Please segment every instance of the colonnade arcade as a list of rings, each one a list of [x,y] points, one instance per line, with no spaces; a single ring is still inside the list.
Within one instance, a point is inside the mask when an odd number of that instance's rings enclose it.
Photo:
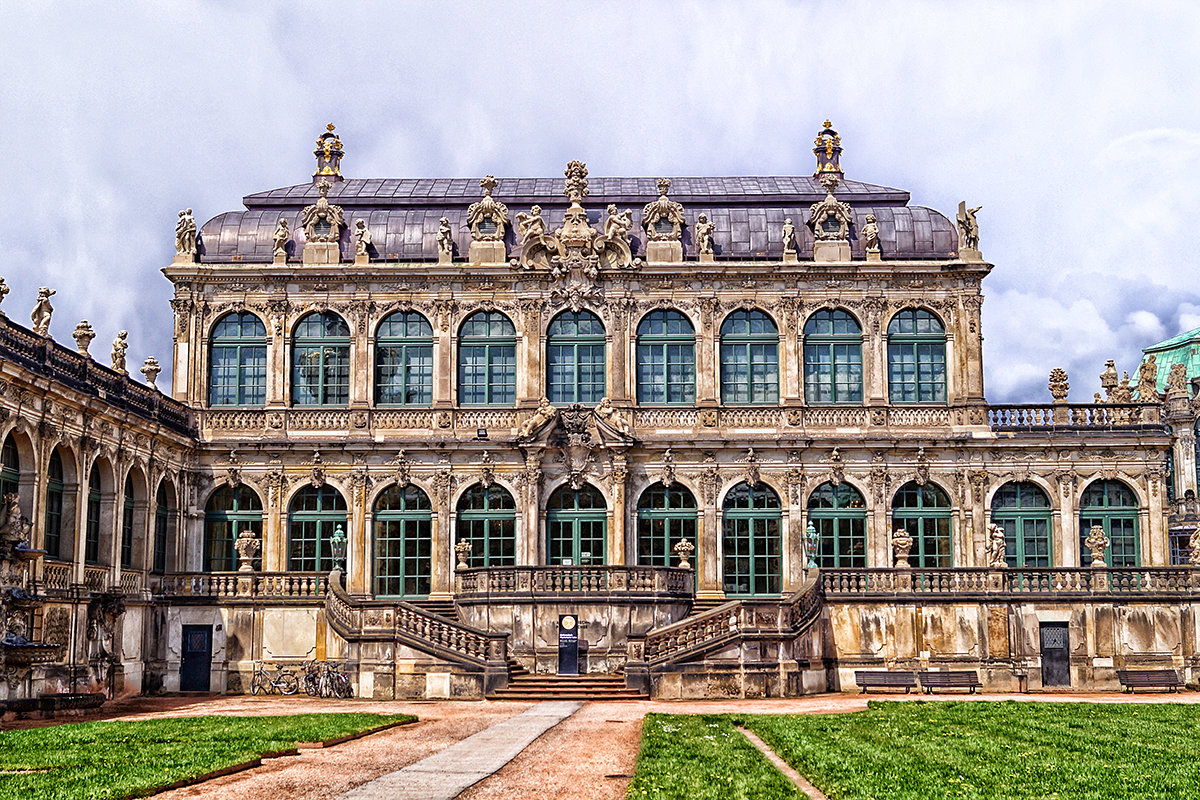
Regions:
[[[732,481],[717,493],[711,505],[698,502],[706,493],[694,476],[679,475],[669,487],[660,480],[634,480],[627,511],[615,499],[608,480],[572,486],[567,480],[547,481],[540,506],[522,507],[520,482],[498,472],[485,483],[465,480],[448,491],[446,478],[414,476],[405,485],[390,479],[372,487],[328,475],[327,482],[300,481],[274,508],[248,483],[218,485],[205,504],[202,568],[206,571],[230,571],[239,564],[233,543],[244,528],[263,540],[263,554],[254,566],[270,571],[325,572],[335,568],[334,537],[346,536],[346,567],[350,592],[385,597],[423,597],[450,592],[456,543],[468,542],[467,567],[624,564],[675,566],[674,544],[683,539],[694,545],[699,592],[776,597],[800,584],[807,565],[806,540],[811,540],[815,565],[824,568],[892,567],[890,532],[902,527],[915,541],[907,561],[913,568],[932,569],[979,565],[977,517],[954,498],[953,482],[911,475],[881,503],[869,488],[850,476],[792,488],[766,473],[755,483]],[[1076,506],[1063,508],[1051,483],[1037,476],[1001,482],[990,494],[983,518],[1005,529],[1007,564],[1013,568],[1044,568],[1090,564],[1083,541],[1092,525],[1101,524],[1111,537],[1107,557],[1111,566],[1141,566],[1150,512],[1133,486],[1121,480],[1097,477],[1081,488]]]

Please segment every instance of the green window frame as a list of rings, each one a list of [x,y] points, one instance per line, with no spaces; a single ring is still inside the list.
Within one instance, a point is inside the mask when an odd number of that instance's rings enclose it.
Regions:
[[[166,568],[170,515],[168,496],[165,481],[161,481],[157,490],[155,498],[155,506],[152,572],[159,574],[164,573]]]
[[[431,325],[423,315],[414,311],[397,311],[385,317],[376,329],[375,348],[375,404],[382,406],[428,406],[432,404],[433,366],[433,333]]]
[[[209,394],[208,401],[210,406],[258,407],[265,404],[267,368],[267,338],[265,324],[253,312],[230,312],[221,317],[211,330],[209,350]]]
[[[133,564],[134,534],[135,526],[135,504],[133,480],[131,475],[127,475],[124,485],[122,508],[121,547],[120,548],[120,565],[124,568],[131,568]]]
[[[591,310],[563,311],[553,319],[547,329],[546,395],[553,404],[581,403],[595,406],[606,394],[605,370],[606,362],[605,330],[600,319]]]
[[[903,404],[943,404],[947,402],[946,341],[944,326],[934,314],[924,309],[906,309],[897,313],[888,324],[888,370],[889,396],[892,403]]]
[[[765,313],[757,309],[733,311],[723,322],[720,331],[720,369],[721,399],[723,404],[771,404],[779,401],[779,383],[778,330],[773,320]]]
[[[516,330],[510,319],[502,313],[494,311],[478,311],[466,318],[460,327],[458,346],[458,402],[464,406],[510,406],[515,404],[516,370]]]
[[[903,528],[914,541],[909,557],[910,565],[915,568],[949,568],[953,566],[952,542],[952,510],[949,498],[941,488],[931,483],[919,484],[914,481],[902,485],[893,498],[893,528]]]
[[[19,495],[20,471],[20,463],[19,454],[13,435],[9,434],[5,439],[3,445],[0,449],[0,497],[11,493]]]
[[[642,404],[687,405],[694,404],[696,397],[695,333],[693,325],[685,315],[675,309],[660,309],[649,312],[640,322],[637,329],[637,401]]]
[[[569,485],[559,487],[550,497],[547,506],[547,558],[550,565],[566,565],[585,566],[606,564],[606,548],[607,506],[602,494],[593,486],[585,484],[577,490],[571,489]]]
[[[1007,482],[997,490],[991,501],[991,518],[993,523],[1001,526],[1004,530],[1006,543],[1006,560],[1008,568],[1049,568],[1053,566],[1052,539],[1052,509],[1050,500],[1045,491],[1035,483],[1027,481],[1017,482]]]
[[[334,567],[332,541],[335,531],[340,528],[345,536],[347,529],[347,506],[344,498],[338,490],[327,484],[320,487],[307,486],[297,494],[289,505],[288,528],[289,532],[288,567],[289,571],[308,572],[331,572]]]
[[[481,484],[475,484],[463,492],[457,503],[456,525],[457,531],[456,542],[467,541],[472,545],[466,561],[469,567],[496,567],[515,566],[516,528],[516,506],[513,496],[503,487],[494,483],[486,487]]]
[[[1084,543],[1092,526],[1101,525],[1111,542],[1105,552],[1105,559],[1110,567],[1140,567],[1139,503],[1135,492],[1124,483],[1114,480],[1099,480],[1090,484],[1080,496],[1080,566],[1091,566],[1091,553]]]
[[[698,548],[697,530],[699,509],[693,493],[681,484],[675,483],[668,487],[659,481],[646,488],[639,499],[637,510],[637,564],[643,566],[672,567],[678,563],[672,549],[681,540],[689,541],[694,548]]]
[[[48,465],[48,477],[46,491],[46,503],[43,547],[48,558],[61,559],[62,541],[63,506],[65,486],[64,466],[57,447],[51,453]]]
[[[862,331],[858,321],[843,309],[822,309],[812,314],[805,323],[803,344],[805,401],[810,404],[861,404],[863,399]]]
[[[101,488],[101,479],[98,465],[94,463],[89,473],[86,507],[86,525],[84,555],[85,564],[97,564],[99,560],[100,530],[102,497]]]
[[[428,496],[420,488],[410,484],[403,486],[393,484],[381,493],[375,502],[373,511],[374,561],[374,593],[376,597],[422,598],[430,595],[432,570],[432,507]]]
[[[259,496],[251,489],[242,483],[235,487],[223,486],[210,495],[205,512],[204,545],[202,568],[204,572],[224,572],[236,570],[240,564],[234,543],[243,530],[250,530],[256,538],[261,539],[263,527],[263,507]],[[261,571],[261,549],[260,555],[254,559],[254,568]]]
[[[810,496],[807,503],[808,519],[817,533],[817,551],[813,556],[819,568],[866,568],[866,504],[862,494],[854,487],[844,482],[837,485],[827,482],[817,487]]]
[[[293,331],[292,344],[292,376],[291,399],[294,407],[345,407],[349,402],[350,370],[350,330],[343,318],[334,312],[324,311],[310,313],[301,318]]]
[[[753,487],[743,482],[730,489],[723,503],[722,524],[723,586],[728,596],[778,596],[782,590],[782,507],[778,494],[766,484],[760,483]]]

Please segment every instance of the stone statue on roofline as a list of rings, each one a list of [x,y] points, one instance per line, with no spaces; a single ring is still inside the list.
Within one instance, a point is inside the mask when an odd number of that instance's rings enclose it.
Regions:
[[[865,250],[868,260],[879,260],[881,253],[878,222],[875,214],[868,214],[865,219],[865,223],[861,231],[865,246]]]
[[[48,331],[53,311],[49,298],[57,292],[47,287],[39,287],[34,309],[31,313],[31,318],[34,333],[40,336],[49,336]]]
[[[191,208],[179,211],[176,229],[176,235],[175,244],[177,256],[189,257],[194,258],[197,253],[197,226]]]
[[[980,258],[979,249],[979,228],[976,213],[981,210],[982,206],[971,208],[967,207],[965,201],[960,201],[956,220],[959,230],[959,240],[960,258],[969,256],[974,259]]]
[[[524,244],[533,238],[545,235],[546,231],[546,220],[541,216],[542,210],[540,205],[533,205],[528,214],[522,212],[517,214],[518,226],[518,232],[521,237],[521,243]]]
[[[715,224],[710,221],[705,213],[700,213],[697,218],[697,222],[694,230],[694,234],[696,238],[698,255],[705,256],[712,256],[714,252],[714,244],[713,240],[715,229]]]
[[[795,227],[791,218],[786,218],[783,223],[781,237],[784,255],[798,253],[798,247]]]
[[[127,339],[128,333],[124,330],[120,330],[113,342],[111,353],[112,369],[117,372],[123,374],[127,374],[126,365],[126,354],[128,347]]]
[[[1188,543],[1189,549],[1189,564],[1194,567],[1200,567],[1200,526],[1192,531],[1189,537]]]
[[[355,257],[356,263],[366,263],[369,259],[369,250],[372,243],[371,235],[364,219],[360,218],[355,221],[353,233],[355,245]]]
[[[619,213],[616,204],[609,204],[606,209],[607,218],[604,224],[603,234],[606,239],[613,241],[629,242],[629,231],[633,228],[632,217],[632,210],[628,209]]]
[[[1145,403],[1156,402],[1159,398],[1157,387],[1158,366],[1155,354],[1150,354],[1144,362],[1138,367],[1138,383],[1137,388],[1140,402]]]
[[[286,248],[291,239],[292,235],[285,218],[280,217],[273,233],[273,255],[276,261],[280,261],[286,259]]]
[[[437,243],[439,263],[448,263],[452,260],[454,245],[453,232],[452,227],[448,218],[444,216],[439,221],[439,226],[437,238]]]
[[[0,276],[0,303],[2,303],[4,299],[9,293],[10,289],[5,282],[4,278]],[[0,310],[0,316],[4,316],[4,312]]]

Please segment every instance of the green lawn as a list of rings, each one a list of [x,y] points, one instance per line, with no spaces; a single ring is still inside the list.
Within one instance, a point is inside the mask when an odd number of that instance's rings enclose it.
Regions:
[[[335,713],[252,717],[213,716],[135,721],[100,721],[0,732],[0,798],[51,800],[59,798],[120,798],[144,796],[157,788],[254,759],[261,754],[294,748],[297,743],[324,741],[398,722],[416,721],[414,716],[358,713]]]
[[[1176,704],[1123,704],[995,702],[873,702],[865,712],[827,715],[647,715],[636,773],[629,790],[629,798],[801,798],[750,745],[737,741],[739,724],[751,729],[828,796],[840,800],[925,800],[929,798],[1052,798],[1094,800],[1113,798],[1200,798],[1200,706]],[[775,774],[769,783],[761,776]]]

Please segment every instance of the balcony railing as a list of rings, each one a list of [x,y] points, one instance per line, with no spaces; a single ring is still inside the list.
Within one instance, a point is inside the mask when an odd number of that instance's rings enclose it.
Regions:
[[[1038,430],[1061,429],[1114,430],[1159,429],[1163,428],[1162,407],[1157,405],[1103,403],[1097,404],[1051,404],[992,405],[988,407],[988,422],[994,430]]]
[[[155,594],[166,597],[231,598],[262,598],[296,600],[323,600],[328,590],[328,572],[261,572],[249,573],[227,572],[207,573],[178,573],[162,576],[152,590]]]
[[[825,598],[834,599],[909,596],[928,598],[991,594],[1047,597],[1101,595],[1200,595],[1200,568],[1182,567],[1156,567],[1102,568],[1082,567],[1078,568],[1008,569],[967,568],[929,569],[822,569],[820,577]]]
[[[559,595],[622,595],[691,597],[693,576],[691,569],[659,567],[599,565],[595,566],[541,566],[472,568],[458,571],[456,597],[462,601],[477,597]]]

